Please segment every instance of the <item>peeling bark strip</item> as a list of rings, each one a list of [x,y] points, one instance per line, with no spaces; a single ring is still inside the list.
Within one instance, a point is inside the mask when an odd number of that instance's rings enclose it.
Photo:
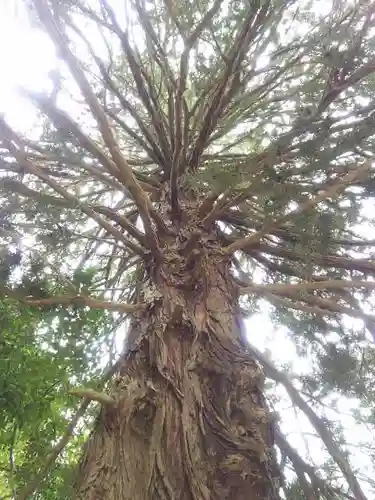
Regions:
[[[76,499],[93,500],[139,500],[154,499],[219,500],[231,499],[278,500],[278,474],[273,448],[272,418],[262,393],[264,376],[257,363],[247,356],[236,309],[237,294],[228,269],[219,250],[211,249],[207,254],[190,252],[190,257],[167,259],[154,281],[159,297],[147,311],[140,312],[129,335],[139,339],[128,352],[109,395],[117,401],[117,407],[103,407],[88,443],[78,476]]]

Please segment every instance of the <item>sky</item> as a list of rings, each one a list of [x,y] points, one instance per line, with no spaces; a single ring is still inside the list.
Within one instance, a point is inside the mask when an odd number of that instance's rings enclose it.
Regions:
[[[33,129],[35,118],[35,109],[17,93],[17,87],[22,86],[38,91],[42,91],[48,88],[49,83],[48,72],[56,66],[55,52],[51,43],[45,35],[30,27],[23,12],[15,8],[16,0],[0,0],[0,68],[2,69],[0,81],[0,112],[5,114],[10,123],[18,129],[26,133]],[[247,331],[250,342],[263,351],[266,347],[272,352],[273,360],[277,363],[290,362],[295,372],[306,371],[306,362],[297,359],[294,346],[288,335],[286,328],[277,328],[271,323],[267,313],[267,306],[265,302],[261,314],[256,314],[246,320]],[[282,407],[284,420],[283,430],[290,433],[290,440],[302,453],[307,444],[300,436],[298,431],[310,427],[304,418],[296,417],[293,408]],[[353,420],[345,415],[355,406],[355,402],[341,398],[339,406],[341,414],[341,420],[344,421],[350,435],[351,443],[366,439],[365,428],[353,424]],[[369,238],[375,237],[375,228],[369,225],[358,229]],[[308,446],[314,456],[319,457],[319,446],[314,442],[310,440]],[[363,468],[371,466],[362,454],[357,454],[356,459],[360,460]]]
[[[23,11],[14,8],[17,0],[12,5],[12,0],[1,0],[0,5],[0,65],[1,69],[0,88],[0,111],[5,112],[11,123],[18,123],[22,128],[27,130],[32,126],[35,119],[35,112],[32,106],[18,95],[16,90],[17,86],[21,85],[34,90],[40,90],[48,84],[48,73],[55,63],[55,55],[53,47],[45,35],[30,28]]]

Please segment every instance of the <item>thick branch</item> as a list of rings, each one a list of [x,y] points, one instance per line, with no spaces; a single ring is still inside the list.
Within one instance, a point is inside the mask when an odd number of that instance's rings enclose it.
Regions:
[[[121,152],[105,113],[93,91],[89,83],[79,62],[70,50],[68,41],[55,22],[47,3],[45,0],[33,0],[37,12],[47,31],[66,62],[72,74],[88,104],[93,115],[97,122],[104,141],[117,167],[118,171],[111,171],[115,176],[120,178],[132,195],[138,207],[148,238],[147,240],[156,257],[160,258],[160,250],[158,244],[156,235],[151,223],[150,214],[155,216],[153,208],[147,194],[141,188],[130,167]],[[160,222],[160,218],[157,216],[153,219]]]

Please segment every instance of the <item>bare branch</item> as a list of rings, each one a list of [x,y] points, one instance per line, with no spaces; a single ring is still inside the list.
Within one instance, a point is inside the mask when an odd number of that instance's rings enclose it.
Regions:
[[[4,119],[0,116],[0,133],[7,145],[8,149],[22,167],[28,172],[42,180],[51,187],[64,198],[69,201],[74,203],[80,210],[89,216],[109,232],[112,236],[139,255],[143,256],[144,252],[142,248],[131,242],[119,231],[105,221],[91,208],[83,203],[74,195],[69,192],[54,180],[48,176],[45,172],[28,160],[22,149],[22,141],[12,129],[7,124]],[[16,143],[18,147],[15,146]]]
[[[135,313],[145,308],[147,304],[129,304],[99,300],[93,297],[86,296],[82,294],[71,296],[56,296],[40,299],[35,299],[21,296],[20,294],[6,287],[0,288],[0,293],[8,296],[19,301],[24,304],[33,307],[48,307],[58,305],[68,306],[89,307],[95,309],[116,311],[123,313]]]
[[[344,189],[355,180],[367,174],[372,166],[371,161],[366,161],[359,167],[351,171],[336,183],[326,190],[305,202],[296,209],[284,215],[277,218],[273,221],[264,224],[263,229],[251,235],[236,241],[226,248],[226,253],[232,253],[238,250],[248,248],[253,245],[258,243],[265,235],[282,224],[286,222],[295,216],[307,211],[326,199],[338,196],[339,192]]]
[[[368,259],[357,259],[339,255],[328,254],[320,254],[312,251],[308,256],[309,262],[325,267],[331,267],[339,269],[353,270],[368,274],[375,275],[375,263]],[[256,258],[259,252],[273,255],[291,260],[291,261],[302,262],[307,259],[297,251],[290,250],[284,246],[277,246],[259,243],[259,244],[255,246],[254,253],[252,250],[249,252],[252,256],[253,252]]]
[[[80,398],[89,399],[90,401],[94,401],[99,402],[103,406],[112,408],[116,406],[116,400],[110,396],[103,392],[99,392],[94,390],[90,388],[80,388],[82,389],[77,389],[69,391],[69,394]]]
[[[297,292],[302,292],[316,290],[339,290],[345,288],[358,288],[375,289],[375,282],[354,279],[352,280],[331,280],[315,282],[296,283],[284,284],[255,284],[241,289],[240,293],[258,292],[260,293],[264,291],[272,293],[273,292],[283,294],[294,294]]]
[[[182,165],[187,161],[186,154],[189,144],[187,144],[189,133],[190,116],[184,95],[188,73],[189,57],[191,50],[204,30],[209,24],[218,11],[223,1],[224,0],[215,0],[212,6],[206,13],[196,27],[187,38],[185,42],[185,47],[180,60],[180,71],[177,90],[175,100],[175,117],[174,122],[175,126],[174,133],[174,147],[172,165],[170,178],[172,209],[178,211],[178,200],[177,191],[178,177]]]
[[[91,398],[85,398],[77,411],[71,420],[65,432],[61,437],[57,444],[47,456],[43,465],[39,471],[32,479],[18,494],[15,498],[15,500],[26,500],[37,490],[49,471],[53,466],[59,456],[69,442],[79,421],[85,414],[88,407],[91,402]],[[119,366],[119,362],[117,362],[107,369],[97,389],[101,389],[105,384],[116,372]]]
[[[46,1],[44,0],[32,0],[37,12],[47,31],[61,53],[87,102],[93,115],[96,119],[104,141],[109,150],[117,169],[112,172],[115,176],[121,179],[132,195],[138,207],[148,237],[147,240],[152,250],[159,259],[161,255],[156,234],[151,224],[150,215],[154,215],[154,220],[160,222],[160,217],[155,214],[148,196],[141,188],[130,167],[121,152],[104,111],[93,91],[79,62],[70,50],[68,41],[56,24]]]
[[[261,363],[264,368],[266,375],[284,386],[293,403],[305,414],[316,431],[321,438],[330,454],[340,469],[348,484],[354,496],[355,500],[367,500],[354,473],[351,468],[349,463],[326,425],[302,397],[297,389],[292,385],[287,376],[276,368],[273,363],[264,357],[260,351],[251,345],[250,350],[252,355]]]

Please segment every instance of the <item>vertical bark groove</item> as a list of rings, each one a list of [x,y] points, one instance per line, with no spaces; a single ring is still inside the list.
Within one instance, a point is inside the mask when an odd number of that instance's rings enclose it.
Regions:
[[[116,409],[103,408],[87,445],[79,472],[76,498],[87,500],[144,500],[148,499],[217,500],[231,499],[278,500],[277,471],[273,449],[272,422],[262,393],[264,376],[257,363],[249,358],[242,338],[240,322],[236,307],[237,297],[227,266],[218,253],[211,251],[208,257],[198,259],[191,270],[167,263],[154,280],[159,296],[146,312],[140,312],[133,325],[131,335],[139,340],[127,353],[120,370],[113,384],[111,394],[119,403]]]

